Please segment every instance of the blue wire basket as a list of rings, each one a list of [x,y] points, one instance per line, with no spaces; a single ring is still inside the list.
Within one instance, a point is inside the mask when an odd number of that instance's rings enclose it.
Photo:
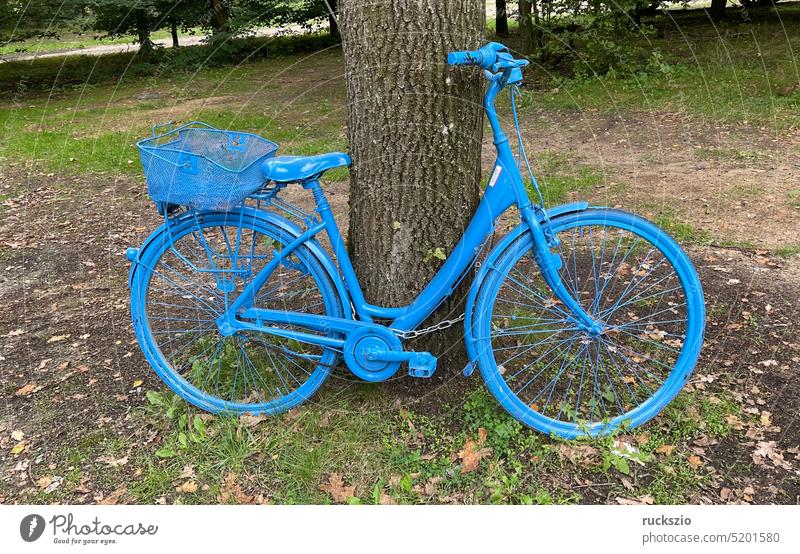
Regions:
[[[136,142],[144,172],[150,197],[156,202],[187,206],[200,210],[226,211],[240,203],[249,195],[258,190],[264,183],[261,167],[263,160],[274,155],[278,145],[255,134],[235,131],[221,130],[201,122],[191,122],[175,128],[170,124],[153,127],[152,136]]]

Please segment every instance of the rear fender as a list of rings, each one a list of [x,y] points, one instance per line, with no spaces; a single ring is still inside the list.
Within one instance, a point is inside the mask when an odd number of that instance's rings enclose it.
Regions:
[[[512,243],[522,235],[529,230],[529,226],[523,222],[506,235],[495,247],[481,265],[472,283],[465,309],[465,342],[470,361],[464,369],[464,376],[470,375],[474,369],[477,362],[477,353],[475,349],[475,342],[473,332],[473,321],[472,314],[478,293],[486,277],[494,268],[495,262],[508,247]],[[547,211],[548,218],[552,219],[562,215],[583,211],[589,208],[589,204],[585,202],[577,202],[557,206]],[[544,223],[544,217],[540,217],[539,223]]]

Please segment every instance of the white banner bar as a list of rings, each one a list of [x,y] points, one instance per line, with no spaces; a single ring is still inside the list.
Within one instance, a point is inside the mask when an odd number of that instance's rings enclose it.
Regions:
[[[799,551],[798,506],[389,506],[0,506],[0,542],[5,552],[105,552],[141,554],[149,549],[153,552],[243,552],[257,547],[259,551],[303,554],[329,552],[384,554],[388,553],[551,552],[609,551],[616,554],[648,552],[694,552],[731,554],[737,552],[782,553]]]

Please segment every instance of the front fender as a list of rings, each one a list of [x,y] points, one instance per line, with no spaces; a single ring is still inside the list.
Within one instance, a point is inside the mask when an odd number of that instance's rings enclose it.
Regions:
[[[464,370],[465,375],[471,374],[477,362],[477,356],[475,350],[475,342],[472,330],[473,322],[472,314],[476,298],[484,280],[493,267],[495,262],[511,243],[530,229],[526,223],[520,223],[498,243],[481,265],[471,285],[465,309],[465,342],[470,362]],[[566,214],[583,211],[589,208],[589,204],[585,202],[577,202],[557,206],[546,211],[550,219]],[[540,217],[539,223],[544,223],[544,218]]]
[[[352,319],[352,306],[349,294],[339,274],[337,267],[333,262],[328,254],[318,241],[311,239],[304,244],[317,259],[328,274],[340,298],[344,312],[344,317]],[[191,219],[193,215],[189,212],[185,212],[176,218],[166,221],[150,234],[139,249],[131,247],[126,250],[126,257],[131,263],[128,282],[129,288],[133,285],[137,269],[143,252],[168,231],[169,226],[181,224],[187,219]],[[238,219],[241,214],[246,218],[260,219],[276,226],[295,238],[303,234],[303,229],[293,222],[271,211],[247,207],[224,212]]]

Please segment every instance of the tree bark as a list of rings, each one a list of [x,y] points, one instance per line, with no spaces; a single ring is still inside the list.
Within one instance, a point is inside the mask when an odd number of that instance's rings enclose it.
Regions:
[[[499,35],[504,36],[509,34],[506,0],[495,0],[496,12],[496,34]]]
[[[212,30],[212,34],[229,31],[228,16],[228,8],[224,0],[210,0]]]
[[[140,46],[139,52],[143,56],[149,56],[153,49],[153,43],[150,37],[151,31],[149,18],[144,10],[137,10],[135,15],[136,19],[136,24],[137,40]]]
[[[338,7],[338,0],[327,0],[328,6],[333,13],[329,13],[328,17],[329,25],[329,32],[331,37],[335,39],[340,39],[340,34],[339,29],[337,21],[338,13],[337,15]]]
[[[727,0],[712,0],[709,12],[712,19],[718,20],[724,18]]]
[[[339,22],[342,35],[349,108],[348,133],[353,162],[351,174],[349,244],[356,271],[370,303],[386,306],[406,306],[424,287],[443,263],[436,255],[437,251],[449,255],[473,214],[479,198],[480,158],[483,118],[481,104],[482,74],[474,68],[450,68],[445,62],[448,51],[478,48],[482,44],[486,5],[483,0],[395,0],[391,2],[365,2],[361,0],[339,0]],[[463,325],[455,325],[450,332],[433,334],[421,344],[415,340],[413,350],[427,350],[440,357],[440,368],[455,367],[463,361]],[[463,291],[457,291],[424,325],[459,315],[463,306]]]
[[[170,26],[172,42],[172,46],[175,50],[179,48],[179,41],[177,23],[174,21],[172,21]]]
[[[519,29],[522,46],[522,52],[525,54],[530,54],[533,50],[534,45],[533,42],[534,37],[533,32],[533,27],[531,19],[531,2],[528,0],[519,0]]]

